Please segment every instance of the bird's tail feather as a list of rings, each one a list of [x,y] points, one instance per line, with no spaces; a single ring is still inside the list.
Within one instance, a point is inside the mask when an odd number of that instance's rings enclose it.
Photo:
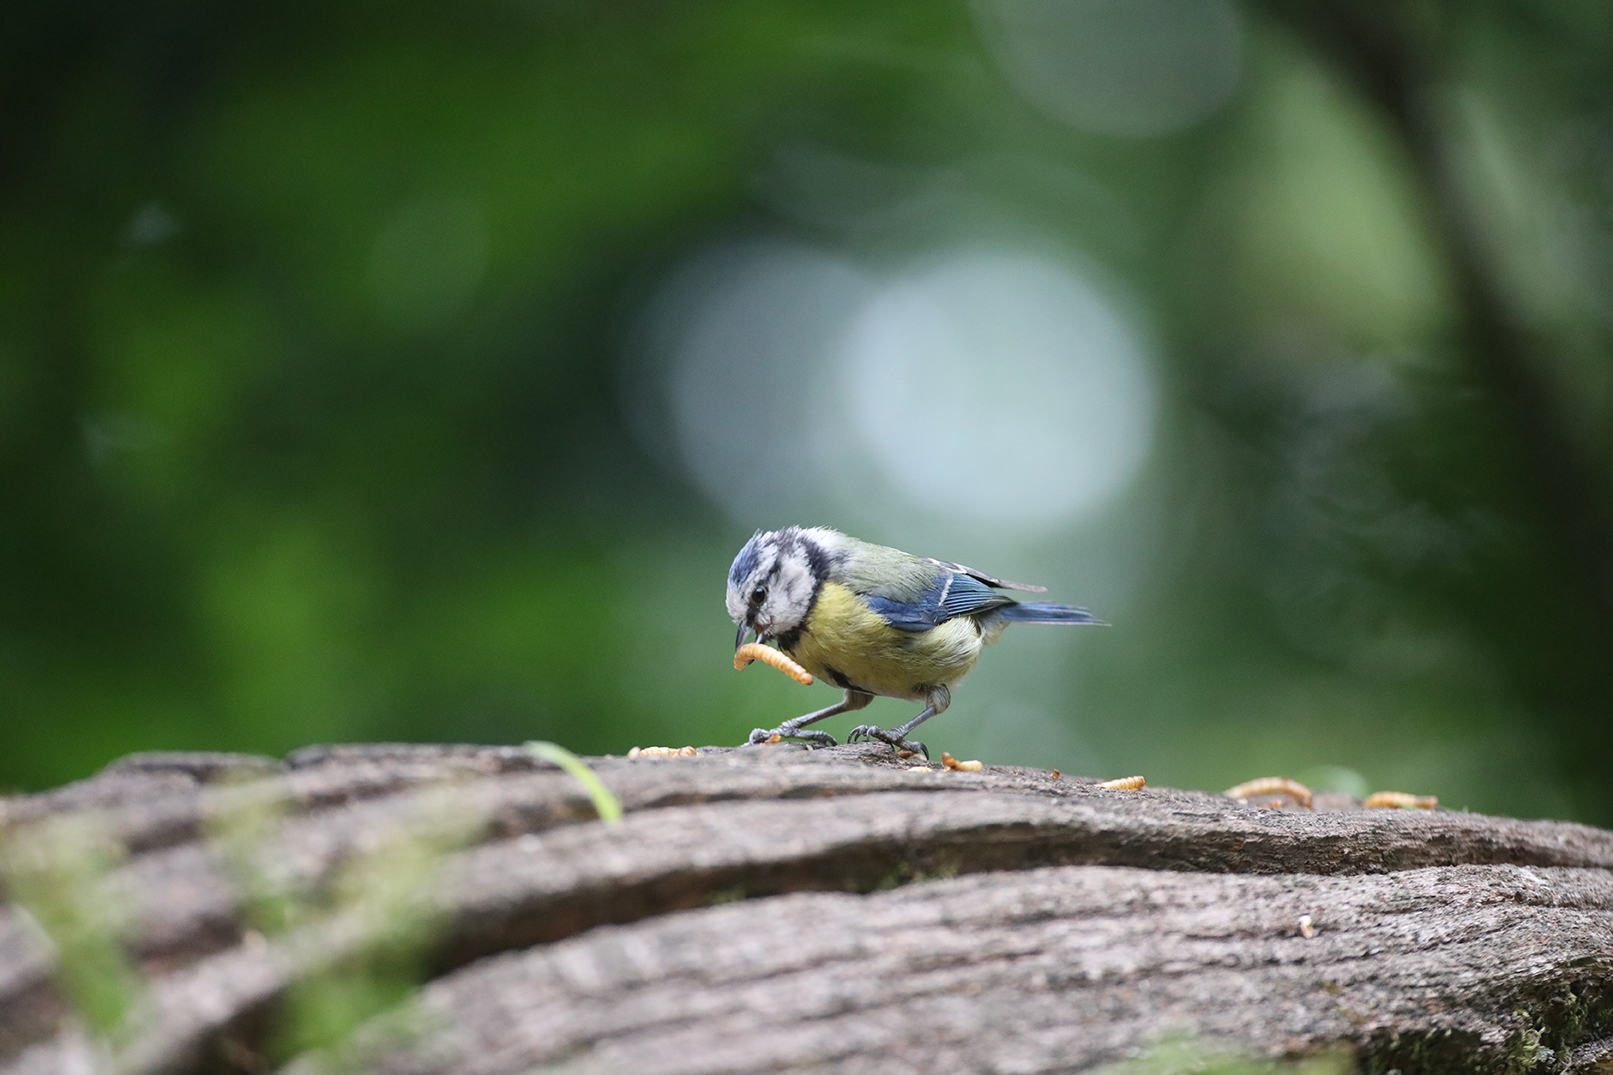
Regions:
[[[1018,622],[1080,624],[1104,625],[1085,609],[1060,604],[1031,602],[1010,604],[997,611],[1007,621]]]

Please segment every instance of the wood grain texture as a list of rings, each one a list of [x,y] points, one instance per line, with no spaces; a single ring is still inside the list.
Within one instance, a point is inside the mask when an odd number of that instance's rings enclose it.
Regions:
[[[1530,1018],[1514,1014],[1558,993],[1581,1004],[1613,980],[1613,879],[1606,871],[1496,867],[1431,868],[1362,877],[1194,875],[1087,866],[976,875],[866,895],[811,893],[707,909],[665,921],[599,930],[555,945],[484,961],[434,983],[425,996],[426,1023],[447,1028],[406,1050],[383,1052],[372,1071],[506,1075],[565,1060],[567,1072],[678,1073],[835,1070],[877,1072],[1065,1071],[1096,1063],[1174,1031],[1230,1040],[1263,1053],[1303,1053],[1320,1041],[1370,1046],[1392,1056],[1396,1037],[1418,1043],[1424,1064],[1506,1053],[1509,1040],[1532,1029]],[[1298,920],[1309,914],[1314,936],[1303,938]]]
[[[582,1071],[1072,1071],[1183,1031],[1268,1055],[1301,1055],[1342,1046],[1372,1065],[1414,1070],[1595,1070],[1613,1025],[1613,833],[1577,825],[1434,811],[1360,810],[1346,798],[1318,796],[1317,811],[1263,809],[1214,795],[1165,789],[1111,790],[1029,769],[914,772],[881,743],[810,752],[793,745],[706,751],[693,758],[591,760],[628,811],[621,825],[604,826],[573,779],[515,748],[377,746],[309,749],[285,761],[228,755],[137,755],[91,780],[38,796],[0,800],[0,822],[23,837],[66,822],[89,826],[112,850],[113,866],[91,881],[147,985],[116,1067],[125,1072],[260,1071],[274,1056],[273,1028],[294,986],[398,941],[394,924],[348,893],[366,863],[425,863],[421,872],[386,881],[409,896],[387,913],[415,921],[427,1035],[405,1050],[379,1042],[369,1063],[379,1071],[514,1072],[559,1062]],[[77,1071],[94,1054],[55,983],[53,954],[22,909],[0,910],[0,1072]]]

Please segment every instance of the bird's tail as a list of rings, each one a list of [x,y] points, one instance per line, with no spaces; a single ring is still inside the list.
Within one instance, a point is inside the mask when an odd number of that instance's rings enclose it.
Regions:
[[[1018,622],[1105,625],[1084,609],[1058,603],[1012,603],[997,610],[997,614],[1007,621]]]

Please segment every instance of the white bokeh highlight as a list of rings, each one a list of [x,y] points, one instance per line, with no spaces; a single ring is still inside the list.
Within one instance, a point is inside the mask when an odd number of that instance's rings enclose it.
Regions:
[[[1013,538],[1040,538],[1096,515],[1139,475],[1155,431],[1156,395],[1146,337],[1124,303],[1078,260],[1004,250],[954,249],[893,272],[875,274],[842,257],[796,244],[757,240],[708,249],[674,274],[648,306],[638,371],[629,378],[628,413],[656,454],[674,454],[695,485],[744,527],[839,518],[900,530],[904,522],[928,519],[931,529],[990,533]]]
[[[875,293],[850,328],[840,355],[843,406],[878,467],[895,491],[932,514],[1021,528],[1039,528],[1069,520],[1100,506],[1135,477],[1147,454],[1154,423],[1154,390],[1140,336],[1099,292],[1067,267],[1043,258],[1017,254],[963,252],[884,286]]]
[[[651,306],[647,381],[634,391],[660,393],[660,398],[640,399],[629,408],[637,425],[654,427],[666,420],[670,437],[651,435],[654,452],[676,451],[696,485],[733,518],[747,523],[800,509],[803,492],[817,483],[821,470],[810,457],[814,418],[826,368],[847,324],[868,295],[869,281],[846,261],[797,245],[759,241],[722,246],[698,256],[676,273]]]

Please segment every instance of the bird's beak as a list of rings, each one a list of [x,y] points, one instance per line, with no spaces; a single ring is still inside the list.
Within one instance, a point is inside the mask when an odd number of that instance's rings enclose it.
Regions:
[[[745,622],[741,622],[738,629],[735,647],[737,651],[744,642],[746,635],[750,632],[751,628],[749,624]]]

